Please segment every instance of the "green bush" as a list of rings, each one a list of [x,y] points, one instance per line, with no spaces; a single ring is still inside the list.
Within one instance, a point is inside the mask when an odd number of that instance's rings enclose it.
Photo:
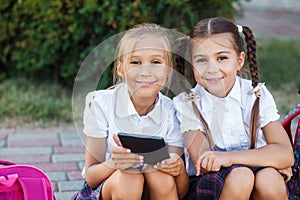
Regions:
[[[239,0],[194,0],[190,1],[184,0],[160,0],[156,1],[148,0],[137,0],[133,1],[125,0],[114,1],[108,0],[55,0],[51,1],[41,0],[28,0],[24,1],[14,0],[1,0],[0,7],[0,50],[2,54],[0,58],[0,80],[15,76],[24,75],[42,80],[48,80],[60,83],[64,85],[72,86],[77,72],[82,61],[93,48],[102,41],[111,36],[121,32],[136,24],[144,22],[152,22],[157,23],[167,28],[177,28],[178,31],[185,33],[198,21],[202,18],[214,16],[222,16],[230,18],[234,17],[237,13],[234,4],[239,4]]]

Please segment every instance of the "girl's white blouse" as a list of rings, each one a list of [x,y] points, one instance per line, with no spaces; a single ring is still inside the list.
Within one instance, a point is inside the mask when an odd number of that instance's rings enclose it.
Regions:
[[[153,109],[145,116],[140,116],[136,111],[131,101],[127,86],[125,83],[121,83],[111,90],[100,90],[91,92],[86,96],[86,100],[83,121],[84,126],[83,131],[87,136],[98,138],[107,138],[107,144],[106,159],[111,158],[111,151],[116,145],[111,135],[123,132],[138,134],[153,136],[162,136],[165,140],[166,144],[176,146],[183,147],[183,143],[182,134],[180,133],[179,124],[175,114],[175,109],[171,99],[159,93]]]
[[[193,92],[200,95],[200,101],[196,102],[198,108],[203,115],[211,130],[213,138],[217,146],[220,150],[227,151],[249,149],[250,143],[250,137],[249,133],[251,110],[256,98],[255,94],[248,95],[248,92],[253,89],[251,83],[251,81],[237,77],[234,86],[228,95],[223,98],[219,98],[212,95],[199,85],[192,89]],[[266,145],[266,142],[261,128],[265,126],[270,122],[278,120],[280,116],[276,107],[275,102],[272,96],[265,86],[261,86],[261,95],[259,107],[259,125],[255,147],[257,148]],[[177,111],[177,116],[180,122],[180,127],[181,133],[191,130],[200,130],[205,133],[204,127],[193,111],[192,105],[191,101],[185,101],[184,98],[185,94],[181,93],[173,99],[175,107]]]

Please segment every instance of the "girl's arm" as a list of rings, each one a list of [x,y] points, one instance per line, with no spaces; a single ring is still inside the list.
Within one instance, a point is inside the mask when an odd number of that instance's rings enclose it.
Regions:
[[[284,169],[289,167],[294,163],[293,151],[290,142],[286,133],[284,129],[278,120],[268,124],[262,129],[267,143],[265,146],[255,149],[234,151],[228,152],[208,151],[203,153],[199,158],[197,162],[198,168],[202,168],[208,171],[218,171],[222,167],[228,167],[234,164],[241,164],[259,166],[273,167],[277,169]]]
[[[112,149],[112,158],[108,160],[105,160],[106,149],[107,145],[106,142],[106,138],[99,138],[87,137],[86,142],[86,160],[85,164],[86,172],[86,181],[90,187],[95,188],[104,180],[117,170],[125,170],[131,167],[134,163],[143,162],[143,158],[136,154],[129,152],[131,151],[122,147],[116,147]]]
[[[199,175],[200,173],[200,168],[198,167],[197,166],[198,159],[200,155],[202,155],[205,151],[209,151],[209,145],[204,134],[204,133],[199,130],[192,130],[194,131],[189,131],[184,133],[184,137],[185,145],[188,151],[190,157],[196,168],[196,175]]]
[[[293,164],[294,160],[292,147],[288,138],[287,134],[282,126],[278,120],[277,121],[271,122],[262,128],[267,144],[263,147],[246,151],[229,152],[230,156],[232,156],[233,163],[237,163],[250,165],[265,166],[270,166],[278,169],[282,169],[290,167]]]
[[[85,166],[85,171],[86,181],[89,186],[93,188],[95,188],[104,180],[108,177],[115,171],[113,163],[111,160],[105,161],[106,147],[107,146],[106,142],[106,138],[95,138],[87,136],[86,141],[86,145]]]

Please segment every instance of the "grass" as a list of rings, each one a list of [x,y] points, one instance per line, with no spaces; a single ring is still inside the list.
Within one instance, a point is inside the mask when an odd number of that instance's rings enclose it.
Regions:
[[[51,83],[39,83],[22,78],[17,78],[4,81],[0,83],[0,127],[38,126],[58,125],[68,123],[73,123],[72,104],[72,91],[65,89],[58,85]],[[300,99],[297,91],[300,85],[300,40],[287,41],[271,40],[258,40],[257,58],[260,71],[260,77],[261,81],[266,83],[266,85],[273,95],[281,114],[286,114]]]
[[[257,56],[258,64],[260,72],[260,77],[261,81],[266,83],[266,85],[273,95],[279,109],[279,113],[285,114],[299,101],[300,97],[297,93],[298,89],[300,86],[300,40],[259,40],[257,43],[258,47],[257,52]]]
[[[71,92],[68,91],[55,84],[45,83],[37,83],[33,81],[27,80],[24,78],[20,78],[16,79],[11,79],[0,83],[0,111],[1,127],[6,127],[35,126],[57,125],[61,123],[68,123],[72,122],[71,96]]]

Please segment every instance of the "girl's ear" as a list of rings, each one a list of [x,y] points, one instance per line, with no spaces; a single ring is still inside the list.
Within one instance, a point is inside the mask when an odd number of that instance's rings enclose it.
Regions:
[[[242,68],[244,64],[245,58],[245,52],[241,52],[238,58],[238,64],[239,62],[238,66],[238,70],[239,72]]]
[[[117,73],[120,77],[124,77],[124,72],[121,66],[121,62],[119,59],[117,62]]]

